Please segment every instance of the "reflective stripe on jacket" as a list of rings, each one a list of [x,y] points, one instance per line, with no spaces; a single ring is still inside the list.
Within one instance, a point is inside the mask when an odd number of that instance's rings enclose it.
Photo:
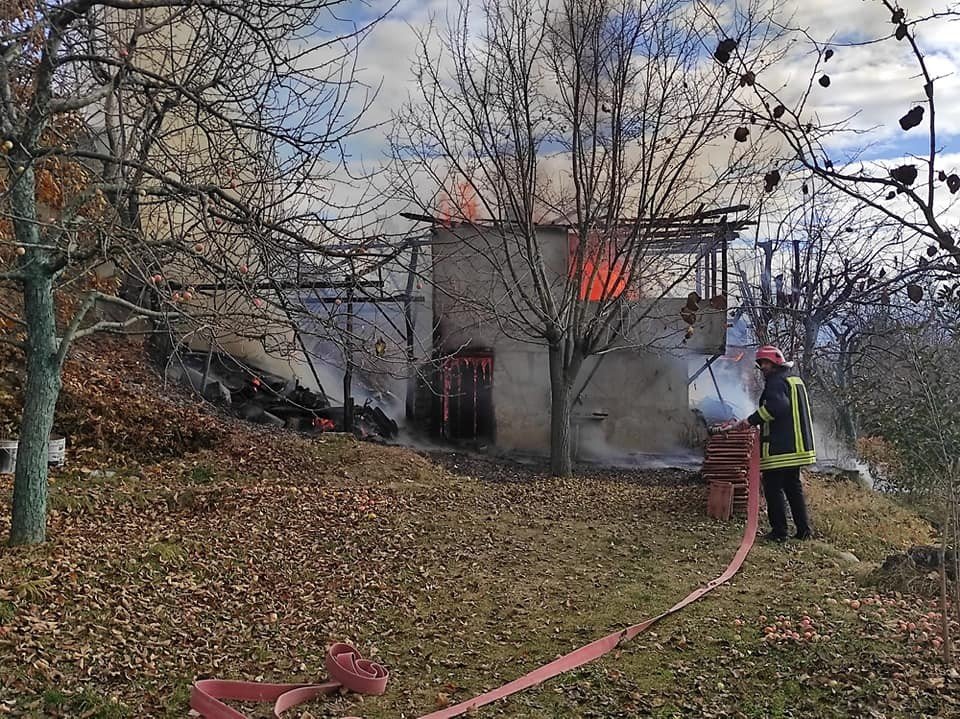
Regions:
[[[808,393],[801,378],[788,375],[786,369],[768,375],[758,410],[747,419],[752,425],[761,427],[761,470],[781,469],[809,465],[816,462],[815,442]]]

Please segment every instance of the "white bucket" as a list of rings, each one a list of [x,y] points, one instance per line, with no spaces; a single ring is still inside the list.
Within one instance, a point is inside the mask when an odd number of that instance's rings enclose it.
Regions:
[[[55,466],[62,466],[65,462],[66,440],[62,437],[55,437],[50,439],[48,447],[48,464]]]
[[[15,469],[19,442],[15,439],[0,440],[0,473],[13,473]],[[66,440],[62,437],[53,437],[48,444],[48,464],[55,466],[61,466],[65,464],[66,450]]]
[[[0,473],[8,474],[14,472],[16,464],[17,451],[18,445],[18,440],[14,439],[2,439],[0,442]]]

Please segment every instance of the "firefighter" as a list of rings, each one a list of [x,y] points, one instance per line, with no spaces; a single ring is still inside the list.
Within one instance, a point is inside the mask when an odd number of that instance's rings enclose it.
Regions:
[[[764,537],[767,541],[782,542],[789,538],[784,497],[789,504],[796,529],[795,538],[800,540],[811,539],[812,532],[800,477],[801,467],[816,463],[815,443],[808,395],[802,379],[791,374],[792,362],[787,362],[782,351],[776,347],[767,345],[759,348],[756,354],[756,362],[765,379],[765,385],[757,411],[735,425],[737,429],[746,429],[753,426],[761,427],[761,450],[760,467],[771,532]]]

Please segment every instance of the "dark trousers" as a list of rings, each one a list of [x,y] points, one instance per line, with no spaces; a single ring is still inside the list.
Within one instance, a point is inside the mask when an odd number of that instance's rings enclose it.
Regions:
[[[785,497],[789,505],[798,536],[810,535],[811,529],[800,477],[800,467],[780,469],[767,470],[762,473],[762,481],[767,507],[769,521],[774,535],[782,537],[788,537]]]

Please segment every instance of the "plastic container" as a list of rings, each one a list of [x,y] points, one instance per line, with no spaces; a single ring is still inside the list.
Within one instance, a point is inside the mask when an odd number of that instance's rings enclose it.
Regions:
[[[15,439],[1,439],[0,444],[0,474],[9,474],[15,471],[19,440]],[[53,466],[61,466],[65,464],[66,454],[66,440],[62,437],[52,437],[48,445],[48,463]]]
[[[48,447],[48,463],[53,466],[61,466],[65,463],[66,451],[66,440],[62,437],[54,437],[50,439]]]
[[[8,474],[14,472],[16,464],[17,451],[18,445],[18,440],[14,439],[2,439],[0,442],[0,473]]]

